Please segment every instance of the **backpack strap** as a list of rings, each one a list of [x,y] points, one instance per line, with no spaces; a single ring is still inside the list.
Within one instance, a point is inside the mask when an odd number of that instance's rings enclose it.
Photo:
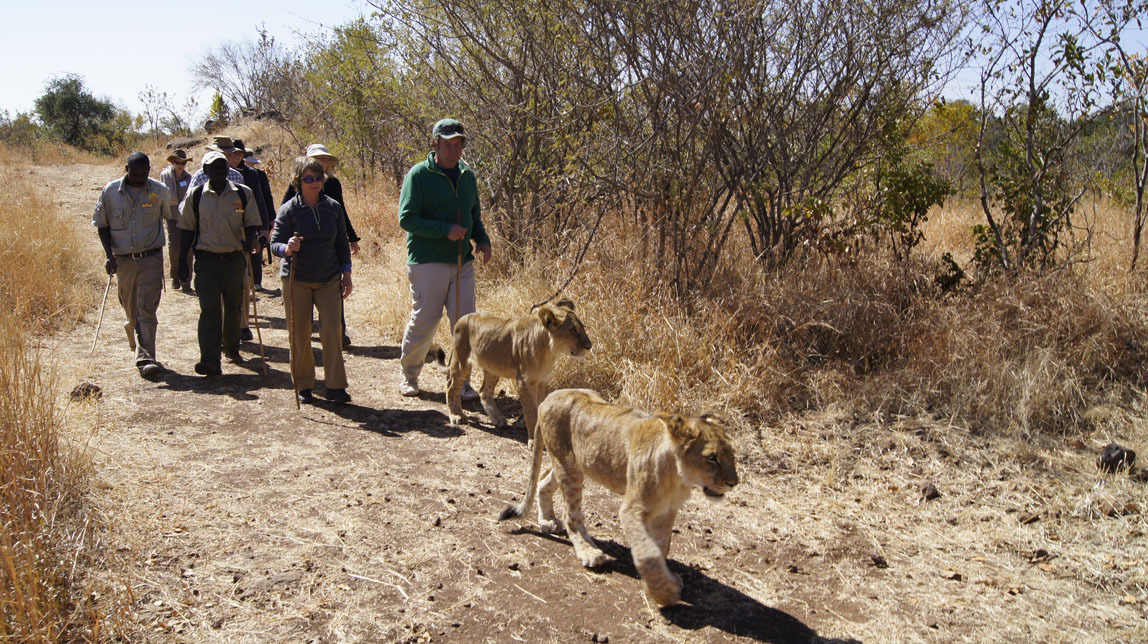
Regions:
[[[196,226],[195,230],[197,240],[199,235],[199,227],[200,223],[199,206],[204,188],[207,184],[205,183],[197,186],[193,189],[191,194],[193,211],[196,219]],[[245,211],[247,207],[247,198],[241,187],[244,184],[234,184],[239,196],[241,204],[241,208]]]

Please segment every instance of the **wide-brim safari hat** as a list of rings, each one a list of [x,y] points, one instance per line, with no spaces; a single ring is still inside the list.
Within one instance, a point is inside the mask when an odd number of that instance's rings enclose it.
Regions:
[[[167,161],[172,163],[183,162],[189,162],[195,158],[189,155],[182,149],[177,149],[167,156]]]
[[[208,150],[212,150],[227,154],[236,150],[235,144],[231,138],[226,136],[214,136],[212,143],[206,146]]]

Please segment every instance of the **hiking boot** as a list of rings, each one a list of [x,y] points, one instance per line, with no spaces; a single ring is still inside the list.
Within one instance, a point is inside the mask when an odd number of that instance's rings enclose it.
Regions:
[[[234,349],[225,352],[226,359],[233,364],[241,364],[244,360],[239,351]]]
[[[194,366],[195,373],[208,377],[218,376],[222,374],[221,367],[217,364],[211,364],[200,362]]]
[[[351,396],[347,393],[345,388],[328,388],[324,395],[327,400],[334,403],[342,404],[349,403],[351,400]]]
[[[399,387],[400,395],[408,397],[414,397],[418,396],[420,392],[419,387],[417,382],[417,378],[412,378],[404,377],[400,383]]]
[[[240,331],[240,342],[249,342],[253,341],[254,337],[252,331],[248,328],[241,328]]]
[[[154,377],[162,371],[162,366],[153,361],[137,365],[141,377],[148,378]]]
[[[179,279],[174,277],[171,281],[171,287],[173,291],[175,290],[179,290],[181,287],[181,283]]]
[[[342,348],[346,348],[350,347],[352,343],[350,338],[347,334],[343,334],[342,339]]]
[[[314,404],[314,397],[311,389],[304,389],[299,391],[297,395],[297,399],[300,403],[305,404]]]
[[[184,294],[193,295],[195,293],[192,287],[190,282],[183,282],[181,290]]]
[[[480,397],[479,393],[472,388],[469,382],[465,382],[461,390],[461,399],[464,401],[471,401],[478,400]]]

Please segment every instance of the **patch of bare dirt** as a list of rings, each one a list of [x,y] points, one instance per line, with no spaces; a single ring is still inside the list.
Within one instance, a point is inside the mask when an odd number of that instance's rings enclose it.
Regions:
[[[797,420],[785,426],[748,428],[737,438],[742,482],[721,505],[693,499],[678,516],[670,565],[685,580],[684,605],[659,612],[644,596],[616,518],[617,501],[599,487],[587,485],[587,525],[614,559],[600,571],[582,570],[566,538],[540,534],[531,520],[495,522],[499,510],[524,492],[527,462],[524,430],[448,425],[441,374],[425,369],[421,398],[402,398],[397,390],[399,348],[366,323],[366,292],[394,267],[357,266],[356,295],[347,302],[348,327],[355,342],[346,355],[353,404],[294,407],[281,300],[261,294],[258,302],[268,374],[263,376],[258,345],[243,345],[244,365],[223,364],[224,376],[209,379],[195,376],[197,298],[165,291],[159,310],[158,358],[169,370],[155,382],[142,379],[133,366],[113,294],[107,306],[98,348],[88,359],[95,324],[43,341],[59,365],[69,426],[78,446],[91,451],[97,484],[92,497],[109,522],[100,547],[113,565],[92,572],[94,580],[131,598],[125,638],[134,642],[889,642],[1028,641],[1127,642],[1148,640],[1148,555],[1141,509],[1104,517],[1080,509],[1104,497],[1146,506],[1142,482],[1095,474],[1090,450],[1066,447],[1052,469],[1045,460],[1004,459],[991,442],[942,425],[857,424],[840,416]],[[100,187],[120,172],[114,165],[31,168],[85,226]],[[102,398],[67,403],[70,386],[87,380],[102,387]],[[925,481],[934,481],[942,496],[930,501],[919,497]],[[278,286],[272,267],[266,267],[264,286]],[[509,397],[503,408],[520,411]],[[485,420],[475,402],[470,413]]]

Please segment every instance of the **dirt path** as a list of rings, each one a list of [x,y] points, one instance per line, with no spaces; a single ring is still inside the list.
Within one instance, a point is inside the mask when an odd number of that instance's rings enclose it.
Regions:
[[[671,567],[685,579],[685,606],[659,612],[648,604],[619,532],[615,500],[596,487],[587,486],[587,525],[616,559],[599,572],[581,569],[566,538],[539,535],[531,521],[496,523],[498,510],[523,492],[526,464],[525,431],[448,425],[440,374],[424,371],[422,398],[405,399],[396,392],[399,349],[363,322],[367,298],[353,296],[346,306],[354,345],[346,355],[353,404],[293,407],[282,303],[278,297],[259,297],[269,375],[262,375],[257,345],[243,345],[244,365],[223,364],[223,377],[196,377],[196,297],[167,291],[160,302],[157,352],[169,371],[153,383],[138,377],[122,331],[123,315],[111,296],[95,356],[85,360],[95,323],[47,342],[62,364],[62,383],[90,380],[104,389],[102,401],[70,406],[68,422],[93,455],[99,489],[95,499],[110,523],[104,547],[118,562],[102,582],[129,585],[134,600],[130,642],[670,642],[977,641],[1033,635],[1023,624],[1010,623],[1002,631],[987,622],[994,609],[1029,600],[998,587],[955,582],[941,572],[947,562],[962,566],[966,578],[991,577],[996,558],[1022,557],[1010,547],[912,542],[903,535],[974,523],[973,512],[1005,522],[1005,507],[909,507],[913,481],[946,463],[945,450],[896,431],[880,439],[911,444],[919,473],[909,473],[894,454],[886,461],[832,453],[810,470],[791,469],[790,443],[818,442],[800,426],[740,446],[743,483],[721,505],[692,500],[678,518]],[[119,174],[115,166],[32,168],[83,226],[103,183]],[[861,501],[857,478],[900,492],[901,517]],[[356,267],[356,294],[377,287],[383,267]],[[1133,629],[1098,632],[1127,634],[1143,628],[1143,613],[1132,607],[1116,615]],[[1081,632],[1052,610],[1050,628],[1082,642]],[[905,559],[923,559],[929,578],[906,577]],[[933,601],[921,589],[947,583],[948,601]],[[893,567],[874,566],[873,553],[885,553]],[[995,559],[970,564],[976,551]],[[975,608],[988,592],[993,608]],[[1013,537],[1026,549],[1032,535]],[[264,285],[277,283],[268,267]],[[978,472],[963,480],[975,487]],[[1024,605],[1022,619],[1037,609]]]

